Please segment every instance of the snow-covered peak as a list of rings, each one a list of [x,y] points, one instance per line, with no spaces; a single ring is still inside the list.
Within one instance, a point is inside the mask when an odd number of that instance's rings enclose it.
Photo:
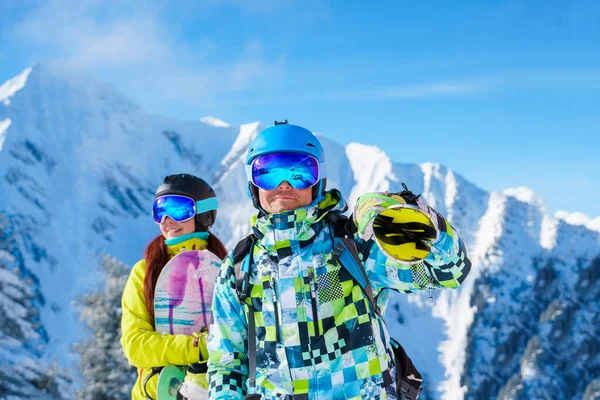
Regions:
[[[229,127],[232,125],[215,117],[209,116],[207,116],[202,118],[201,117],[200,121],[215,127]]]
[[[446,167],[438,163],[426,162],[421,164],[420,165],[420,166],[422,170],[425,174],[434,175],[437,177],[444,175],[446,171]]]
[[[579,225],[584,226],[591,230],[598,231],[600,232],[600,216],[593,219],[585,213],[577,212],[559,211],[555,213],[555,218],[562,220],[568,224],[573,225]]]
[[[235,165],[238,160],[244,156],[251,142],[260,130],[260,122],[251,122],[253,123],[242,124],[239,129],[239,132],[228,153],[221,161],[221,168],[216,174],[216,178],[215,182],[220,182]]]
[[[99,103],[103,103],[106,110],[106,117],[114,112],[127,115],[134,109],[139,110],[139,106],[130,98],[115,89],[112,85],[98,80],[83,68],[75,64],[67,63],[52,62],[41,64],[36,64],[5,83],[0,90],[0,105],[10,105],[25,112],[33,107],[48,112],[70,106],[81,110],[96,108]]]
[[[585,225],[591,221],[591,218],[586,214],[579,212],[575,212],[571,213],[566,211],[558,211],[555,213],[555,217],[563,220],[569,224],[574,225]]]
[[[520,201],[529,204],[537,206],[543,208],[543,202],[540,198],[534,191],[529,188],[525,187],[517,187],[515,188],[509,188],[504,190],[503,193],[506,196],[515,198]]]
[[[361,194],[373,191],[386,191],[390,189],[390,180],[396,181],[397,180],[393,172],[393,166],[392,162],[386,153],[378,147],[374,146],[357,143],[351,143],[346,146],[346,155],[350,163],[351,168],[354,174],[354,179],[356,183],[350,195],[350,199],[355,199]]]
[[[234,161],[238,159],[241,155],[245,153],[253,138],[257,135],[260,130],[260,122],[253,122],[251,123],[243,124],[240,126],[239,133],[235,141],[231,146],[231,149],[225,158],[221,161],[222,166],[228,166]]]
[[[424,179],[424,186],[423,195],[430,205],[431,206],[437,209],[441,207],[442,200],[446,208],[450,209],[454,200],[454,196],[456,195],[456,181],[453,173],[444,166],[438,163],[427,162],[420,164],[420,166]],[[446,192],[446,198],[444,199],[439,198],[440,194]],[[446,213],[445,207],[444,209],[440,209],[440,212]]]
[[[240,127],[239,134],[237,138],[232,147],[232,150],[238,150],[242,148],[246,149],[257,134],[260,130],[260,126],[261,126],[260,122],[256,121],[251,123],[243,124]]]
[[[22,89],[25,85],[30,74],[32,70],[32,67],[28,67],[18,75],[2,84],[0,87],[0,103],[3,103],[5,105],[10,105],[10,97],[14,96],[14,94]]]
[[[350,157],[354,158],[371,159],[384,159],[388,162],[390,162],[389,158],[385,152],[378,147],[373,145],[368,145],[360,143],[349,143],[346,147],[346,154]]]
[[[600,232],[600,216],[593,219],[589,222],[588,222],[586,226],[590,229]]]

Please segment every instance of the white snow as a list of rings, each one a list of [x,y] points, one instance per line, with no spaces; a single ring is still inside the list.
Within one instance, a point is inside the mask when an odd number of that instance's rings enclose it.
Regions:
[[[429,205],[437,210],[441,202],[436,198],[435,193],[443,190],[440,184],[446,180],[442,177],[445,175],[445,171],[443,167],[436,163],[427,162],[420,165],[424,176],[424,186],[423,195]]]
[[[577,212],[557,211],[554,216],[556,218],[564,221],[568,224],[578,226],[584,226],[591,230],[595,231],[600,232],[600,216],[593,219],[585,213]]]
[[[600,216],[590,220],[586,225],[589,229],[599,232],[600,232]]]
[[[570,213],[565,211],[558,211],[555,213],[555,217],[563,220],[569,224],[574,225],[585,225],[590,222],[591,222],[591,218],[586,214],[579,212]]]
[[[23,71],[19,74],[13,78],[0,85],[0,103],[2,103],[6,106],[10,104],[10,98],[13,96],[25,86],[27,79],[29,75],[32,70],[32,67],[28,67]]]
[[[232,126],[230,124],[215,117],[210,116],[206,116],[201,118],[200,121],[206,123],[215,127],[225,127],[227,128]]]
[[[542,247],[549,250],[555,247],[557,238],[558,229],[558,219],[545,215],[541,224],[540,243]]]
[[[471,294],[474,288],[474,284],[484,268],[493,268],[503,261],[496,256],[490,256],[489,250],[494,247],[502,234],[505,209],[505,197],[493,192],[490,197],[486,214],[482,218],[479,224],[480,229],[477,234],[478,241],[471,250],[470,255],[473,262],[472,270],[469,277],[465,281],[460,289],[459,295],[452,310],[448,312],[447,325],[447,339],[440,343],[441,358],[446,371],[445,380],[441,381],[439,386],[441,393],[441,398],[451,400],[462,400],[467,389],[460,382],[464,369],[467,334],[472,323],[477,309],[470,305]]]
[[[260,122],[252,122],[254,123],[242,124],[239,129],[239,133],[236,139],[231,146],[231,148],[227,155],[222,159],[221,165],[228,167],[239,158],[244,155],[248,147],[252,140],[257,135],[260,130]]]
[[[538,206],[543,207],[543,202],[535,192],[529,188],[525,187],[519,187],[515,188],[509,188],[504,190],[503,194],[507,196],[513,197],[517,199],[522,202]]]
[[[351,143],[346,146],[346,155],[350,162],[350,165],[354,175],[355,184],[350,194],[350,198],[357,199],[361,194],[374,191],[388,191],[390,188],[390,180],[397,181],[397,179],[393,173],[392,168],[392,163],[388,156],[382,150],[375,146],[364,145],[357,143]]]
[[[7,118],[3,120],[0,120],[0,152],[1,152],[5,138],[6,132],[11,123],[12,122],[10,118]]]
[[[448,211],[445,216],[452,223],[454,219],[453,212],[453,208],[456,198],[458,194],[458,183],[454,174],[452,170],[448,170],[445,179],[446,192],[445,201],[445,206]]]

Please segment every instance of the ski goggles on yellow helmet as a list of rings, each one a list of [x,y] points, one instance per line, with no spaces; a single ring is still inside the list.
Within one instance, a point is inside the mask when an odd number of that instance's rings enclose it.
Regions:
[[[373,230],[376,243],[383,251],[387,255],[397,260],[411,263],[420,261],[426,258],[431,252],[431,243],[437,239],[438,233],[432,221],[425,213],[413,206],[408,205],[404,206],[391,207],[383,211],[376,216],[373,223]]]
[[[254,159],[251,164],[246,166],[246,171],[249,181],[259,188],[266,190],[275,190],[282,182],[286,181],[295,189],[307,189],[318,183],[320,178],[320,172],[319,161],[313,156],[305,153],[287,152],[278,152],[260,156]]]
[[[218,209],[218,201],[216,197],[213,197],[197,201],[192,198],[186,196],[173,194],[160,196],[155,199],[153,205],[152,213],[154,220],[157,224],[163,223],[167,216],[177,222],[185,222],[195,217],[195,215]]]

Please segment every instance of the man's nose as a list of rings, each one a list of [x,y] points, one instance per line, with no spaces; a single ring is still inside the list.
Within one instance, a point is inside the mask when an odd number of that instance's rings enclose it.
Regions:
[[[278,187],[277,190],[287,190],[292,189],[292,188],[291,184],[287,181],[282,181]]]

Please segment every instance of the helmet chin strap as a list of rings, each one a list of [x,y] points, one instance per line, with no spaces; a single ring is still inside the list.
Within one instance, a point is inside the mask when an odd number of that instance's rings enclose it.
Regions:
[[[318,184],[313,186],[312,189],[312,202],[315,202],[315,200],[320,200],[320,199],[323,195],[325,191],[327,180],[328,179],[324,178],[320,180],[319,180]]]
[[[268,213],[261,207],[260,202],[258,190],[259,190],[257,186],[250,182],[248,182],[248,189],[250,193],[253,202],[253,206],[260,211],[261,214],[267,215]]]
[[[211,224],[207,226],[202,224],[202,223],[200,220],[200,214],[196,214],[195,218],[194,216],[195,227],[195,231],[198,232],[205,232],[209,231],[212,226],[212,224]]]

